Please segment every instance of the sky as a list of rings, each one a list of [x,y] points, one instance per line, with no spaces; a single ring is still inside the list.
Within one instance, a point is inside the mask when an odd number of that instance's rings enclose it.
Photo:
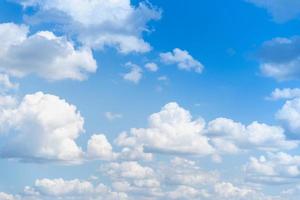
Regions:
[[[0,200],[212,200],[298,200],[300,195],[300,34],[298,30],[300,23],[300,2],[296,0],[233,0],[229,1],[211,0],[144,0],[0,0]]]

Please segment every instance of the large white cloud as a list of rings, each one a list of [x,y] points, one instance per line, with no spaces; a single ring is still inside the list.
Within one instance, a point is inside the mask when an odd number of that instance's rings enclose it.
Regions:
[[[164,106],[160,112],[152,114],[149,118],[149,128],[139,128],[141,129],[133,128],[128,136],[127,133],[122,133],[116,141],[118,145],[124,146],[128,146],[143,145],[148,151],[170,153],[196,154],[201,155],[208,155],[213,153],[214,151],[213,147],[209,143],[208,138],[203,135],[202,132],[205,125],[203,120],[199,119],[193,120],[191,114],[186,110],[182,108],[176,103],[169,103]]]
[[[179,49],[180,48],[176,48],[171,52],[161,53],[160,56],[161,61],[166,64],[173,64],[178,66],[178,68],[183,70],[190,71],[194,71],[198,73],[200,73],[203,71],[204,67],[202,63],[195,59],[190,55],[188,51]]]
[[[140,3],[136,6],[132,5],[130,0],[48,0],[39,1],[33,0],[13,0],[27,7],[34,7],[38,9],[37,13],[29,18],[28,21],[32,23],[48,22],[51,21],[62,25],[69,32],[73,32],[77,37],[79,41],[88,46],[95,48],[102,48],[106,46],[111,46],[116,47],[121,53],[138,52],[148,52],[152,47],[142,39],[142,33],[148,30],[146,24],[151,20],[160,18],[160,12],[146,3]]]
[[[203,156],[207,155],[211,155],[218,160],[218,155],[227,154],[235,154],[244,151],[258,150],[265,151],[279,151],[283,149],[293,149],[298,146],[298,142],[290,140],[286,137],[284,129],[278,126],[271,126],[263,123],[253,122],[247,126],[243,124],[227,118],[217,118],[211,121],[206,125],[204,119],[199,119],[193,120],[191,114],[186,110],[182,108],[176,103],[168,103],[162,108],[160,112],[152,114],[149,118],[149,128],[132,128],[129,134],[126,132],[121,133],[116,140],[117,145],[128,147],[144,147],[145,152],[175,154],[191,154]]]
[[[58,80],[67,79],[82,80],[86,78],[88,74],[96,71],[97,67],[96,61],[94,59],[91,50],[87,48],[75,48],[73,44],[64,37],[59,37],[48,31],[41,31],[31,35],[29,35],[29,31],[27,26],[10,23],[0,24],[0,40],[1,44],[0,51],[0,71],[4,72],[10,75],[18,77],[22,77],[26,75],[33,74],[49,80]]]
[[[285,22],[295,18],[299,18],[300,16],[300,2],[297,0],[283,0],[285,1],[279,0],[245,0],[252,3],[260,7],[267,9],[267,10],[273,17],[275,21],[280,22]]]
[[[225,118],[217,118],[217,119],[210,121],[207,127],[206,132],[207,136],[211,137],[211,142],[218,151],[222,153],[238,153],[242,149],[248,149],[250,150],[254,148],[262,150],[268,150],[277,151],[283,149],[292,149],[297,147],[298,143],[294,141],[289,141],[286,137],[282,128],[277,126],[272,126],[265,124],[256,122],[252,122],[250,125],[246,126],[238,122]]]
[[[300,156],[294,156],[281,152],[274,154],[270,152],[267,156],[261,156],[258,158],[254,157],[250,157],[249,162],[245,166],[245,170],[247,174],[247,177],[250,181],[273,184],[286,183],[296,182],[300,175]]]
[[[70,104],[56,96],[39,92],[25,96],[21,102],[15,107],[0,110],[0,117],[1,127],[3,131],[8,133],[3,146],[1,148],[1,157],[14,158],[25,160],[30,160],[41,161],[48,160],[75,161],[82,157],[83,153],[80,147],[76,143],[75,141],[83,131],[83,125],[84,121],[80,114],[77,110],[75,106]]]

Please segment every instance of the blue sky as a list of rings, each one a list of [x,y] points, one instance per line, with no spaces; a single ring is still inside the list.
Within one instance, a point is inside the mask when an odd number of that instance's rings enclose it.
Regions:
[[[0,0],[0,200],[46,200],[51,199],[76,200],[141,199],[259,200],[296,200],[300,193],[300,157],[299,153],[300,113],[300,38],[298,30],[300,22],[300,3],[296,0],[247,0],[217,1],[213,0],[189,1],[153,0],[149,1],[109,0]]]

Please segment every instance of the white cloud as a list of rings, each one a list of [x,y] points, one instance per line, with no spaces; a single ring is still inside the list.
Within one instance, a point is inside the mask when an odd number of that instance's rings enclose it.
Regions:
[[[154,170],[149,167],[140,165],[138,162],[134,161],[127,161],[129,162],[114,163],[110,163],[103,166],[102,165],[101,171],[107,175],[112,178],[119,179],[119,178],[136,179],[144,179],[153,178],[155,175]]]
[[[300,16],[300,2],[297,0],[284,0],[286,1],[278,0],[245,0],[252,3],[260,7],[267,9],[267,10],[273,17],[276,22],[285,22],[291,20],[295,18],[299,18]]]
[[[127,146],[143,145],[148,151],[170,153],[197,154],[198,155],[208,155],[214,152],[213,147],[209,143],[208,138],[203,135],[202,132],[204,127],[204,123],[202,119],[192,120],[191,114],[186,110],[182,108],[176,103],[169,103],[164,106],[160,112],[152,114],[149,118],[149,128],[135,128],[131,129],[130,136],[125,133],[121,134],[117,140],[117,144]]]
[[[87,151],[87,156],[91,159],[110,160],[112,160],[116,158],[117,154],[113,153],[113,149],[111,145],[108,141],[105,135],[101,134],[97,134],[99,135],[92,135],[88,142]]]
[[[285,88],[281,89],[277,88],[271,93],[270,97],[267,98],[271,100],[290,99],[293,99],[299,97],[300,97],[300,88]]]
[[[129,72],[124,74],[123,77],[124,80],[129,81],[135,84],[138,84],[142,78],[143,74],[142,76],[142,69],[137,65],[130,62],[127,62],[125,66],[131,69],[130,70]]]
[[[287,128],[290,131],[295,134],[300,134],[300,122],[299,124],[300,118],[300,98],[296,98],[291,100],[286,101],[282,108],[276,113],[276,118],[282,122]]]
[[[288,183],[292,182],[297,181],[300,175],[300,156],[293,156],[282,152],[274,154],[270,152],[267,157],[261,155],[259,158],[251,157],[249,161],[245,166],[245,171],[248,177],[248,180],[256,182],[277,184],[280,183]]]
[[[262,150],[268,150],[277,151],[283,149],[292,149],[297,147],[298,143],[294,141],[289,141],[286,137],[282,128],[277,126],[271,126],[263,123],[253,122],[247,126],[229,119],[225,118],[217,118],[217,119],[210,121],[207,127],[206,131],[206,135],[211,138],[211,142],[218,152],[222,153],[238,153],[242,149],[249,149],[249,150],[254,148]]]
[[[122,118],[123,117],[122,114],[109,112],[105,112],[105,117],[110,121],[111,121]]]
[[[13,195],[1,192],[0,193],[0,200],[20,200],[20,198],[18,197],[13,196]]]
[[[200,73],[203,71],[204,67],[202,64],[191,56],[188,51],[182,50],[178,48],[176,48],[171,52],[161,53],[160,56],[162,62],[166,64],[172,64],[177,65],[179,69],[190,71],[194,71],[198,73]]]
[[[146,69],[152,72],[154,72],[158,71],[158,67],[156,63],[150,62],[151,63],[146,63],[145,66]]]
[[[265,41],[258,53],[258,57],[260,62],[260,67],[261,71],[265,76],[273,78],[277,80],[282,81],[294,79],[300,79],[300,50],[299,46],[300,42],[300,36],[288,38],[275,38],[269,41]]]
[[[94,59],[91,51],[87,48],[82,48],[76,49],[72,43],[65,38],[56,36],[51,32],[45,31],[41,31],[29,36],[28,27],[11,23],[0,24],[0,41],[2,45],[0,49],[0,70],[12,76],[21,77],[31,74],[34,74],[40,77],[50,80],[60,80],[65,79],[82,80],[86,78],[88,73],[92,73],[96,71],[97,67],[96,61]]]
[[[17,102],[16,98],[15,98],[11,96],[0,96],[0,110],[4,108],[11,107],[15,106],[17,103]]]
[[[204,192],[201,192],[198,190],[194,188],[189,186],[186,186],[182,185],[184,186],[179,186],[173,191],[169,192],[168,197],[171,199],[189,200],[192,199],[202,199],[204,195],[205,198],[208,195]]]
[[[82,151],[80,147],[78,147],[75,141],[83,131],[83,125],[84,121],[74,105],[69,104],[64,100],[56,96],[39,92],[25,96],[21,102],[16,107],[0,110],[0,118],[2,129],[8,132],[8,138],[5,139],[5,144],[1,149],[1,157],[16,158],[21,160],[36,161],[44,161],[51,160],[68,161],[70,162],[78,160],[82,155]]]
[[[71,180],[65,180],[61,178],[59,179],[40,179],[36,180],[33,187],[25,187],[24,194],[22,199],[26,200],[30,200],[34,199],[38,200],[42,199],[44,200],[59,199],[66,200],[70,199],[79,200],[85,199],[102,200],[123,200],[127,199],[127,195],[124,193],[120,193],[114,192],[104,185],[100,183],[100,184],[95,185],[88,181],[82,181],[77,179]]]
[[[206,185],[208,185],[215,184],[219,179],[219,173],[216,171],[207,171],[200,168],[195,161],[189,160],[182,158],[178,157],[174,157],[170,162],[171,163],[160,168],[161,172],[161,173],[158,174],[164,174],[164,182],[168,184],[180,186],[183,185],[193,187],[200,187],[200,188]]]
[[[268,197],[263,194],[262,193],[251,188],[240,188],[236,186],[231,183],[227,182],[220,182],[214,186],[214,191],[216,195],[217,199],[228,200],[275,200],[275,198]]]
[[[32,23],[41,23],[51,21],[62,25],[69,32],[73,32],[77,37],[80,42],[93,48],[102,48],[106,46],[111,46],[117,48],[121,53],[140,52],[146,52],[151,50],[151,46],[143,40],[142,35],[146,30],[148,32],[147,23],[152,20],[156,20],[160,18],[160,12],[147,3],[140,3],[136,6],[132,5],[130,0],[95,0],[91,1],[85,0],[45,0],[43,1],[13,0],[25,6],[38,8],[36,13],[32,16],[27,18],[28,21]]]
[[[176,103],[169,103],[164,106],[160,112],[152,114],[148,120],[149,128],[132,128],[129,133],[125,132],[121,133],[116,140],[116,144],[120,146],[131,147],[143,146],[145,152],[175,154],[191,154],[203,156],[210,155],[216,160],[220,160],[220,155],[225,154],[235,154],[252,150],[271,151],[280,151],[283,149],[295,149],[298,145],[298,141],[288,140],[283,129],[278,126],[271,126],[263,123],[253,122],[247,126],[226,118],[218,118],[209,122],[206,127],[204,119],[193,120],[191,114],[186,110],[182,108]]]
[[[19,84],[11,82],[10,77],[8,75],[4,74],[0,74],[0,94],[1,92],[3,93],[8,92],[6,91],[18,89],[19,85]]]

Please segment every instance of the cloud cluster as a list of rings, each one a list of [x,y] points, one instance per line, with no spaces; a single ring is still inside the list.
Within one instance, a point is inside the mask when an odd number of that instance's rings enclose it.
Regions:
[[[27,95],[19,103],[13,97],[7,96],[0,98],[0,135],[4,140],[0,147],[1,158],[12,158],[28,162],[57,162],[78,163],[87,160],[113,160],[118,156],[113,151],[112,147],[104,134],[96,134],[92,135],[87,144],[87,150],[85,153],[81,147],[76,144],[76,141],[84,131],[84,120],[74,105],[68,103],[64,100],[54,95],[46,94],[38,92],[33,94]],[[126,153],[130,154],[131,150]]]
[[[18,25],[10,23],[6,23],[4,24],[0,24],[0,38],[2,45],[0,49],[0,70],[10,75],[18,77],[22,77],[26,75],[33,74],[49,80],[60,80],[65,79],[82,80],[86,78],[88,73],[92,73],[96,71],[97,67],[96,61],[94,59],[91,51],[87,48],[82,48],[76,49],[72,43],[63,37],[59,37],[48,31],[41,31],[29,36],[28,26]]]
[[[274,153],[269,153],[266,158],[265,156],[261,156],[258,158],[250,157],[249,161],[245,166],[245,170],[247,174],[247,178],[251,181],[258,182],[263,182],[271,184],[286,183],[296,182],[300,175],[300,156],[294,156],[281,152],[273,154]]]
[[[173,102],[165,105],[160,112],[152,114],[148,120],[149,128],[132,128],[129,133],[125,132],[121,133],[115,142],[120,146],[130,147],[143,146],[146,152],[169,154],[188,154],[202,156],[212,155],[235,154],[254,149],[264,151],[278,151],[282,149],[293,149],[298,146],[298,142],[290,140],[285,136],[284,129],[278,126],[271,126],[263,123],[253,122],[247,126],[227,118],[218,118],[211,121],[206,125],[205,121],[201,118],[194,120],[191,115],[190,112],[180,107],[177,103]]]
[[[148,31],[147,27],[147,23],[152,20],[156,20],[160,18],[160,11],[153,7],[147,3],[140,3],[136,6],[131,4],[131,0],[95,0],[91,1],[85,0],[45,0],[41,1],[21,0],[13,0],[25,7],[33,7],[38,11],[32,16],[27,16],[27,21],[32,24],[50,22],[62,25],[67,33],[70,33],[76,36],[78,41],[87,46],[98,49],[104,48],[106,46],[114,47],[122,53],[139,52],[146,52],[151,50],[151,46],[143,40],[142,36],[143,32]]]
[[[23,192],[15,195],[0,193],[1,200],[44,200],[57,199],[66,200],[70,199],[79,200],[85,199],[98,200],[102,200],[138,199],[145,200],[149,199],[158,200],[168,199],[181,200],[192,200],[196,199],[213,200],[277,200],[277,198],[266,195],[256,189],[245,186],[237,186],[233,183],[221,181],[216,172],[201,170],[194,161],[176,157],[172,159],[151,167],[142,165],[137,162],[127,162],[115,163],[115,162],[104,164],[100,167],[100,171],[107,176],[109,182],[105,185],[97,180],[91,181],[75,179],[71,180],[65,180],[61,178],[55,179],[37,179],[33,186],[26,186]]]
[[[180,48],[176,48],[171,52],[161,53],[160,56],[161,61],[166,64],[173,65],[177,65],[178,68],[182,70],[190,71],[194,71],[198,73],[200,73],[203,71],[204,67],[202,63],[195,59],[190,55],[188,51],[179,49]]]
[[[117,139],[117,144],[124,146],[130,146],[143,145],[147,150],[152,152],[171,153],[193,154],[204,155],[212,154],[214,150],[212,146],[209,144],[208,139],[202,133],[204,126],[204,122],[200,119],[196,120],[192,120],[191,114],[186,110],[182,108],[176,103],[170,103],[165,105],[160,112],[152,114],[149,118],[149,128],[141,129],[135,128],[131,129],[129,136],[127,133],[122,133]]]

